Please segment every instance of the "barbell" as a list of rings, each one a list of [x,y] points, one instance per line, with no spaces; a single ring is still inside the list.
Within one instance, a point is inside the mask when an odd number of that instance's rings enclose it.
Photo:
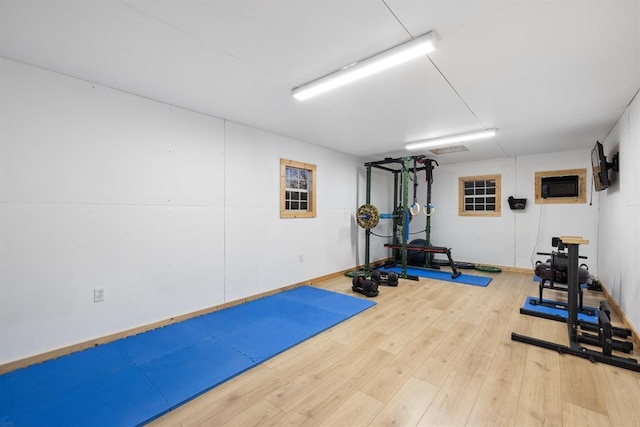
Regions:
[[[385,219],[396,218],[398,225],[402,225],[404,220],[404,212],[401,206],[395,209],[393,213],[389,214],[380,214],[379,210],[372,204],[364,204],[357,209],[356,214],[356,219],[359,226],[365,229],[370,229],[376,227],[380,219]],[[413,215],[408,215],[410,221]]]
[[[375,227],[378,223],[380,218],[380,214],[378,209],[373,205],[369,204],[365,204],[360,206],[357,210],[356,215],[357,222],[359,226],[365,229],[370,229]]]

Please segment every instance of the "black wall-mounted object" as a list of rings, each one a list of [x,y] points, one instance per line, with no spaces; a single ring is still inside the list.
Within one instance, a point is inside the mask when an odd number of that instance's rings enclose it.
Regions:
[[[604,152],[603,146],[598,140],[591,152],[591,160],[595,191],[602,191],[609,187],[611,184],[608,171],[611,169],[619,173],[619,154],[617,153],[612,156],[612,162],[608,162]]]
[[[557,176],[541,177],[541,197],[544,198],[573,197],[579,197],[579,179],[578,175],[569,175],[565,176]]]
[[[526,206],[527,199],[525,198],[514,198],[513,196],[509,196],[507,200],[508,200],[510,209],[513,210],[524,210]]]

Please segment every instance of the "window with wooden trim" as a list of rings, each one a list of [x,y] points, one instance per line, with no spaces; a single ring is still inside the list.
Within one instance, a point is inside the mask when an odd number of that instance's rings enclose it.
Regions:
[[[282,159],[280,161],[280,176],[281,192],[280,201],[280,218],[307,218],[316,217],[316,166],[311,164]]]
[[[586,203],[586,181],[587,169],[582,169],[560,170],[535,172],[535,180],[534,184],[535,192],[535,204],[575,204]]]
[[[501,175],[490,175],[463,177],[459,177],[459,216],[501,216]]]

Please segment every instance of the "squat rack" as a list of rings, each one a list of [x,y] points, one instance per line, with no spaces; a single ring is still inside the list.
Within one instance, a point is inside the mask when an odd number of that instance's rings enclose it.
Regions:
[[[393,173],[394,177],[394,206],[398,206],[391,217],[393,218],[393,242],[384,246],[400,252],[402,270],[400,277],[409,279],[418,280],[417,276],[407,276],[407,257],[408,251],[417,251],[425,253],[426,259],[425,266],[430,267],[430,254],[437,253],[446,254],[453,272],[452,279],[460,275],[452,259],[450,248],[431,246],[430,238],[431,230],[431,215],[432,211],[431,198],[431,186],[433,179],[433,169],[438,162],[423,155],[396,158],[385,158],[384,160],[365,163],[366,171],[366,204],[371,205],[371,170],[375,168]],[[409,224],[412,213],[411,209],[416,203],[417,172],[426,171],[427,192],[426,211],[426,223],[425,227],[426,241],[425,246],[412,246],[408,244],[410,228]],[[370,272],[370,251],[371,229],[365,228],[365,271]],[[414,204],[409,205],[409,176],[411,170],[414,176]],[[398,238],[398,231],[401,227],[401,239]],[[399,164],[401,168],[392,167]],[[413,161],[413,168],[409,166]],[[401,185],[401,194],[398,193]]]

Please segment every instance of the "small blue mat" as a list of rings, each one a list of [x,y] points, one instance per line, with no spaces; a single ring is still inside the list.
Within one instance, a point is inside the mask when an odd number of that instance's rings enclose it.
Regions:
[[[491,277],[462,274],[454,279],[451,277],[452,273],[448,271],[443,271],[426,269],[415,267],[407,267],[406,272],[409,275],[452,282],[464,284],[485,287],[492,281]],[[390,267],[384,267],[379,270],[383,271],[393,271],[400,274],[403,269],[399,266],[394,266]]]
[[[306,286],[291,290],[143,333],[8,373],[0,376],[0,426],[130,426],[146,423],[260,363],[374,305],[373,301]]]
[[[564,319],[568,319],[568,311],[562,308],[549,307],[548,305],[543,305],[535,304],[539,299],[538,297],[528,296],[525,301],[523,308],[529,311],[545,314]],[[584,306],[582,309],[593,310],[595,316],[590,316],[585,313],[578,313],[578,320],[591,323],[598,323],[598,317],[599,309],[594,307]],[[543,302],[550,304],[561,306],[566,306],[566,303],[559,302],[551,300],[543,299]]]

